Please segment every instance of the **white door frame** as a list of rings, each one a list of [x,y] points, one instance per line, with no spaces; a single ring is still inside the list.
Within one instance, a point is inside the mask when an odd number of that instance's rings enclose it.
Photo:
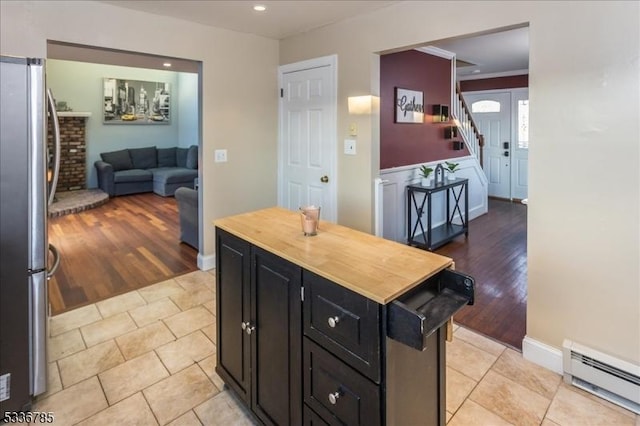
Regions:
[[[327,110],[330,123],[330,128],[326,130],[327,140],[325,141],[331,153],[331,165],[329,173],[330,178],[328,184],[328,189],[329,195],[333,201],[331,211],[322,210],[322,216],[328,220],[337,222],[337,183],[338,179],[337,168],[337,61],[337,55],[329,55],[299,62],[283,65],[278,68],[278,86],[281,94],[283,86],[283,76],[287,73],[328,66],[330,71],[330,76],[333,89],[330,95],[331,100],[327,106]],[[278,191],[277,199],[279,207],[284,205],[284,189],[283,171],[285,159],[283,131],[282,125],[283,105],[283,98],[279,94],[278,109],[278,181],[277,185]]]

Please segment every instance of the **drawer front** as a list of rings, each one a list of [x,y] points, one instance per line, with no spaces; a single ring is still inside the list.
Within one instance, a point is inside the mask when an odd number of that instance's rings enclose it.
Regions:
[[[325,421],[305,404],[303,410],[303,426],[329,426],[329,424]]]
[[[380,378],[380,343],[379,316],[380,308],[378,304],[356,293],[308,271],[304,271],[303,284],[305,288],[304,313],[304,333],[325,348],[379,384]]]
[[[304,402],[330,424],[338,424],[372,426],[380,424],[380,387],[323,349],[308,338],[304,338]]]

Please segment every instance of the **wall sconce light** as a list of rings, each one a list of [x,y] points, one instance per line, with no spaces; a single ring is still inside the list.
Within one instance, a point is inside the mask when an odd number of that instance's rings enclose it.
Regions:
[[[376,102],[378,98],[369,94],[364,96],[358,96],[348,97],[348,110],[349,114],[356,115],[370,115],[374,108],[374,102]]]
[[[464,142],[460,141],[453,141],[453,150],[460,150],[464,149]]]

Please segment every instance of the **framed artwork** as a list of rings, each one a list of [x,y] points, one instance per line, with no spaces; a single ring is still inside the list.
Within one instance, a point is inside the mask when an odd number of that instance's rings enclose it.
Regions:
[[[423,123],[424,119],[424,109],[423,92],[410,90],[396,87],[395,92],[395,123]]]
[[[170,83],[108,78],[104,78],[103,85],[104,102],[103,107],[103,124],[168,124],[170,120]]]

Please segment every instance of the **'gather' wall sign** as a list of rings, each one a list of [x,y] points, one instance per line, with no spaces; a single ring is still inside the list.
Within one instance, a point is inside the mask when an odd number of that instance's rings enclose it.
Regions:
[[[400,88],[396,88],[396,94],[395,99],[396,103],[395,110],[395,123],[423,123],[424,117],[424,113],[423,92],[404,89]]]

